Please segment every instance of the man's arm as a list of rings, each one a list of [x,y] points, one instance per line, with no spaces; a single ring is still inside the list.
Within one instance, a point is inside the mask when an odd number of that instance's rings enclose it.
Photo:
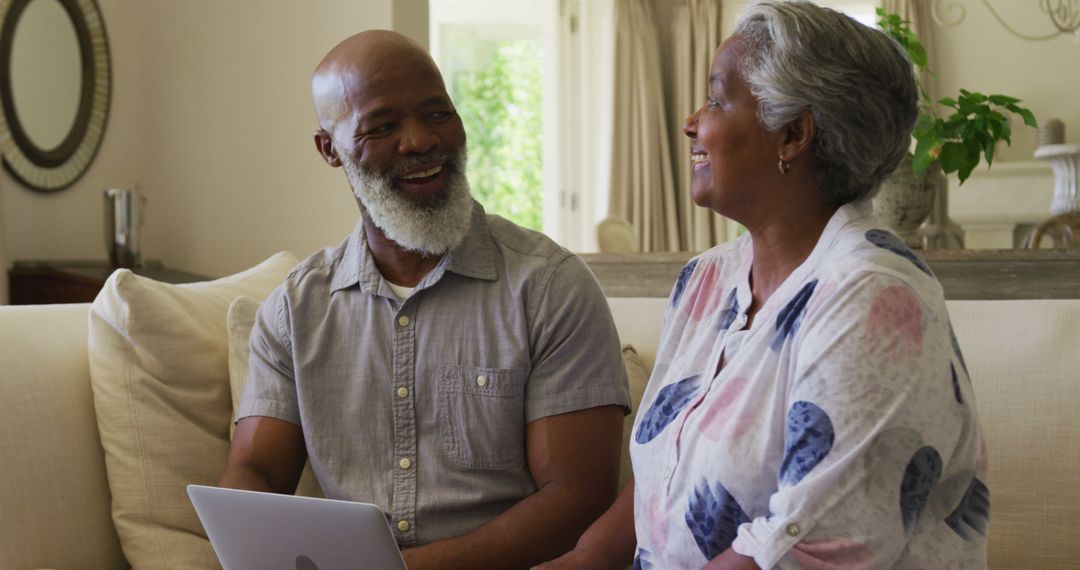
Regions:
[[[636,537],[634,521],[634,480],[632,475],[609,510],[587,529],[573,550],[559,558],[536,567],[533,570],[602,570],[607,569],[622,570],[632,561],[636,547]]]
[[[270,417],[253,416],[239,420],[231,445],[225,472],[218,483],[222,487],[289,494],[294,493],[306,462],[307,456],[302,430],[296,424]]]
[[[469,533],[404,551],[404,557],[410,570],[463,568],[472,570],[525,568],[556,557],[572,548],[583,531],[610,506],[616,493],[620,454],[623,411],[620,406],[602,406],[543,418],[526,424],[526,443],[529,468],[539,490],[494,519]]]

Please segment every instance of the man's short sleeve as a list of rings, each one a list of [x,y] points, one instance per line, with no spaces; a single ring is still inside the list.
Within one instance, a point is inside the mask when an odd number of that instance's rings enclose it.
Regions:
[[[236,416],[237,420],[252,416],[264,416],[276,418],[299,425],[300,421],[292,359],[286,287],[282,286],[275,290],[260,306],[249,342],[250,353],[248,361],[249,369]]]
[[[571,255],[554,263],[548,278],[531,301],[528,312],[532,369],[526,388],[526,421],[530,422],[548,416],[605,405],[620,405],[628,413],[630,404],[627,378],[623,364],[617,332],[605,297],[597,281],[582,260]]]

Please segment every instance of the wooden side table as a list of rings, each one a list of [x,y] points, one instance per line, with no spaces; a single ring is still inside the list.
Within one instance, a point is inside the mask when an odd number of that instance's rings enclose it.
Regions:
[[[71,303],[92,302],[114,270],[106,261],[53,260],[47,261],[24,260],[14,262],[8,273],[10,302],[13,305]],[[131,269],[135,274],[163,282],[176,284],[203,281],[211,279],[205,276],[165,268],[159,260],[149,260],[140,267]]]

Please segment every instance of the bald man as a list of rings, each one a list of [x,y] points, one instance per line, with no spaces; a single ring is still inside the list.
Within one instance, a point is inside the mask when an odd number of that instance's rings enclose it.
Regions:
[[[328,497],[376,503],[387,512],[409,568],[526,568],[571,549],[580,534],[615,497],[622,423],[629,401],[617,336],[603,293],[582,261],[544,236],[488,214],[472,198],[466,181],[466,134],[434,62],[420,46],[393,32],[370,31],[348,38],[331,51],[313,73],[312,92],[319,123],[314,145],[328,165],[342,168],[362,212],[355,230],[340,246],[320,251],[302,262],[260,308],[251,339],[250,371],[239,409],[237,427],[222,486],[292,494],[307,460]]]

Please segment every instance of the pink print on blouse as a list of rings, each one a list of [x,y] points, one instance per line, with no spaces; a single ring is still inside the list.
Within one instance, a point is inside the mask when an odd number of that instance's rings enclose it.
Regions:
[[[804,570],[868,570],[878,567],[873,560],[873,552],[864,545],[845,539],[824,539],[826,540],[804,541],[793,546],[792,553],[794,558]]]
[[[716,441],[730,440],[741,436],[751,428],[756,415],[750,411],[741,409],[738,405],[742,399],[743,395],[750,383],[747,378],[732,378],[725,381],[716,395],[710,398],[704,411],[700,426],[702,434],[711,440]]]
[[[654,489],[646,499],[646,520],[652,544],[650,549],[654,556],[659,556],[664,552],[668,543],[669,531],[668,523],[671,518],[670,510],[664,508],[662,494],[659,489]]]
[[[685,306],[692,320],[699,321],[715,314],[723,300],[724,291],[719,279],[719,273],[715,264],[710,264],[702,272],[701,277],[696,280],[693,291],[689,293]]]
[[[870,348],[884,351],[884,362],[898,361],[921,357],[923,345],[923,315],[919,299],[908,287],[901,285],[893,285],[883,289],[873,302],[869,313],[866,336]]]
[[[979,439],[979,454],[976,466],[978,476],[985,478],[989,472],[989,456],[987,451],[985,438],[981,437]]]

